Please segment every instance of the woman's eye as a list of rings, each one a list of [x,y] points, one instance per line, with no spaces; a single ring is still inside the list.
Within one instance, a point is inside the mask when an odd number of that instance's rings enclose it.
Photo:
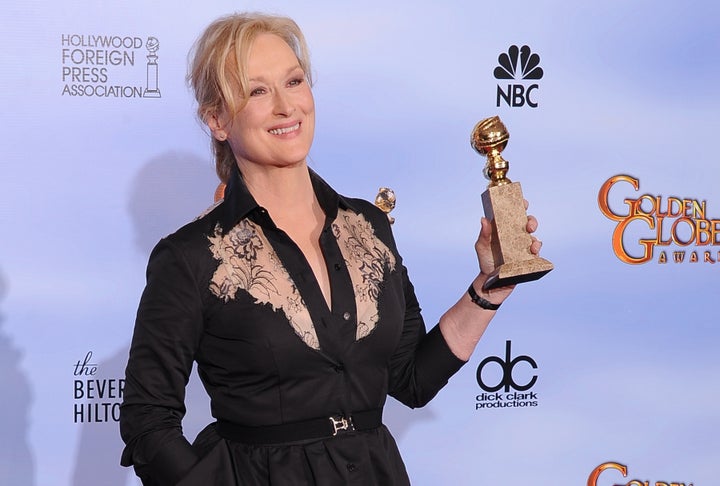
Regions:
[[[257,87],[259,88],[252,89],[250,92],[250,96],[257,96],[265,93],[265,89],[261,87]]]
[[[291,80],[288,84],[290,85],[288,86],[297,86],[301,85],[304,81],[304,79],[300,77],[299,78],[295,78]]]

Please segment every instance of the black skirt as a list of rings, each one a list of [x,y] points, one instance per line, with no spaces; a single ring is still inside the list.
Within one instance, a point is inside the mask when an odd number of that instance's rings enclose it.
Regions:
[[[380,485],[410,485],[407,473],[396,444],[385,425],[366,431],[355,431],[324,439],[272,445],[249,445],[221,438],[215,429],[215,424],[211,424],[199,434],[193,446],[202,457],[176,486],[329,486],[352,485],[365,486]]]

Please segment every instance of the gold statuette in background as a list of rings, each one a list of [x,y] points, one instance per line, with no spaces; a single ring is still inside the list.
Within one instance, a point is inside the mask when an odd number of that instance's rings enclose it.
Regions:
[[[552,263],[529,252],[532,240],[526,229],[527,217],[520,183],[510,181],[507,177],[509,163],[500,155],[508,143],[509,133],[499,117],[495,116],[481,121],[474,127],[471,137],[471,145],[479,154],[488,157],[484,171],[486,178],[490,180],[487,190],[482,195],[482,199],[485,215],[492,225],[493,231],[492,251],[496,267],[484,284],[484,289],[488,289],[535,280],[540,278],[553,269]]]
[[[389,213],[395,208],[396,202],[396,197],[394,192],[392,189],[385,187],[381,187],[378,191],[374,204],[384,212],[387,214],[390,224],[393,224],[395,220]]]

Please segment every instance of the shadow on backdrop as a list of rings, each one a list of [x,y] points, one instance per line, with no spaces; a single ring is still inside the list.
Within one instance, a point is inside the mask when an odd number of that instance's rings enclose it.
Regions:
[[[133,222],[135,243],[145,260],[158,240],[194,219],[213,203],[213,196],[217,181],[212,163],[190,153],[168,152],[149,160],[136,174],[129,192],[128,211]],[[81,428],[73,474],[73,486],[125,486],[133,472],[131,468],[124,468],[119,465],[121,451],[124,446],[119,434],[118,422],[112,420],[101,423],[84,423]],[[184,434],[192,441],[199,431],[212,419],[209,413],[209,401],[194,370],[187,389],[186,402],[188,413],[183,421]],[[99,379],[117,379],[124,378],[131,335],[128,340],[109,358],[97,362]],[[131,322],[117,323],[118,319],[107,316],[106,322],[122,325],[131,330]],[[136,308],[138,302],[131,302],[128,307]],[[88,343],[88,350],[92,351],[92,343]]]
[[[0,307],[0,391],[0,458],[0,484],[18,486],[30,486],[35,484],[34,459],[29,446],[28,436],[29,420],[29,411],[32,399],[30,385],[19,365],[22,355],[21,351],[13,347],[10,338],[2,329],[5,318]],[[0,270],[0,304],[4,299],[8,290],[8,284]]]
[[[159,239],[175,231],[198,216],[213,203],[214,192],[219,182],[212,162],[189,153],[169,152],[152,159],[138,172],[130,189],[128,208],[135,231],[135,243],[146,258]]]

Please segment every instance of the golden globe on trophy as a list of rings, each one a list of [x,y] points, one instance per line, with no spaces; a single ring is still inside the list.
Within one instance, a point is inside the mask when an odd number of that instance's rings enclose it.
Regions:
[[[393,190],[389,188],[385,187],[381,187],[378,191],[374,204],[385,213],[387,214],[390,224],[393,224],[395,220],[389,213],[395,208],[396,202],[396,196]]]
[[[493,229],[492,250],[496,267],[483,286],[485,290],[539,279],[554,268],[552,263],[545,259],[531,253],[530,248],[532,240],[526,229],[527,217],[520,183],[511,181],[507,177],[509,163],[500,155],[507,145],[510,134],[498,116],[493,116],[477,123],[472,132],[471,145],[480,155],[488,157],[484,172],[485,176],[490,182],[487,189],[482,195],[482,202],[486,218],[490,221]]]

